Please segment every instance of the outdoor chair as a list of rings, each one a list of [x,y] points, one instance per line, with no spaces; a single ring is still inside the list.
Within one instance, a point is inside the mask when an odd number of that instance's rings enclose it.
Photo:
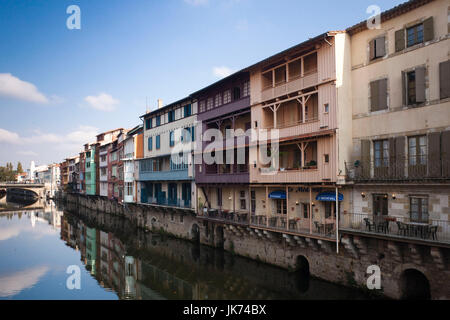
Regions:
[[[363,220],[364,220],[367,232],[368,231],[372,231],[372,229],[375,229],[375,224],[371,222],[368,218],[364,218]]]
[[[427,228],[426,232],[427,234],[426,233],[426,238],[432,238],[433,240],[437,240],[437,232],[438,226],[431,226]]]
[[[399,221],[397,221],[398,230],[398,234],[400,235],[407,236],[408,234],[408,230],[409,232],[408,226],[403,223]]]
[[[314,221],[315,226],[318,233],[321,233],[322,226],[316,221]]]

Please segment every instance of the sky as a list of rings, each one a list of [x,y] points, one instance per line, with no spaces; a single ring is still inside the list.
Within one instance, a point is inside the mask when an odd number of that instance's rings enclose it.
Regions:
[[[367,7],[377,4],[384,12],[405,0],[346,0],[342,1],[260,0],[40,0],[0,0],[0,166],[10,161],[15,165],[19,161],[28,169],[32,160],[38,165],[59,162],[80,152],[85,143],[95,141],[96,134],[115,128],[131,128],[141,123],[140,116],[156,108],[158,97],[166,104],[176,101],[232,73],[308,39],[330,30],[342,30],[368,18]],[[72,10],[66,11],[72,4],[80,8],[80,29],[68,29],[67,22],[74,23]]]

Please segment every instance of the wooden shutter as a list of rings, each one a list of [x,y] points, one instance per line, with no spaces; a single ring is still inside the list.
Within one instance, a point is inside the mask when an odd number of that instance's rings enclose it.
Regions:
[[[441,163],[440,140],[441,132],[435,132],[428,135],[428,177],[441,177]]]
[[[416,103],[420,103],[425,102],[425,74],[426,68],[424,67],[419,67],[415,69],[415,77],[416,97]]]
[[[374,81],[370,83],[371,95],[371,111],[375,111],[379,110],[379,81]]]
[[[434,30],[433,17],[430,17],[423,22],[424,30],[424,41],[430,41],[434,39]]]
[[[369,42],[369,46],[370,56],[369,55],[370,60],[371,60],[375,59],[376,55],[375,57],[375,40],[373,40]]]
[[[396,160],[395,155],[396,155],[395,148],[396,144],[395,143],[395,138],[389,138],[389,165],[388,176],[391,178],[395,177],[396,172],[395,167],[396,169],[395,158]]]
[[[395,48],[396,52],[403,50],[405,47],[405,33],[404,29],[402,29],[395,32]]]
[[[370,165],[371,161],[370,156],[370,141],[368,140],[361,140],[361,157],[362,177],[365,178],[369,178],[370,176],[370,170],[371,166]]]
[[[443,99],[450,97],[450,60],[440,63],[439,68],[440,89],[440,98]]]
[[[442,132],[441,156],[442,162],[442,171],[443,177],[447,177],[446,178],[450,177],[450,131],[446,131]]]
[[[381,57],[385,56],[385,36],[378,38],[374,40],[375,42],[375,57]]]
[[[404,176],[405,160],[405,139],[407,139],[403,136],[399,137],[395,137],[395,152],[396,150],[395,158],[395,173],[397,178],[403,178]]]
[[[387,79],[382,79],[377,82],[379,82],[378,89],[378,96],[379,96],[378,100],[378,104],[379,108],[378,110],[382,110],[387,108]]]

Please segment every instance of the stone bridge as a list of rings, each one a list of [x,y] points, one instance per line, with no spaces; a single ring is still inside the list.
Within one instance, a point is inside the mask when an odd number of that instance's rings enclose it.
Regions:
[[[19,183],[9,182],[3,183],[5,182],[0,182],[0,198],[4,198],[6,197],[2,196],[6,194],[8,190],[14,191],[18,191],[22,190],[26,192],[26,191],[30,191],[36,195],[36,197],[41,198],[45,197],[45,193],[46,189],[44,184],[28,183]]]

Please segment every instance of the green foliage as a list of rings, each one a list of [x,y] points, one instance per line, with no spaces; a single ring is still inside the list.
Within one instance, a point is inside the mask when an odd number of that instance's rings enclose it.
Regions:
[[[7,162],[6,167],[0,166],[0,181],[4,182],[11,181],[15,181],[16,179],[16,171],[13,170],[13,166],[12,163],[8,163]]]
[[[24,172],[21,162],[18,162],[17,166],[17,170],[16,170],[19,174]]]

